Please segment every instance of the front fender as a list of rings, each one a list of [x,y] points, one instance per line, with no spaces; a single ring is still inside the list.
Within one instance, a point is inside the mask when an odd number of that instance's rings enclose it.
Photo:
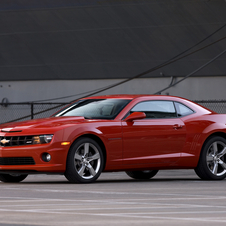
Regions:
[[[71,145],[80,137],[86,135],[88,136],[93,135],[99,138],[102,142],[105,148],[107,158],[106,161],[106,170],[112,170],[117,168],[121,163],[122,165],[122,134],[121,121],[112,121],[107,123],[105,122],[101,123],[103,122],[92,123],[84,125],[76,125],[71,127],[65,128],[64,133],[64,141],[67,141],[71,143]]]

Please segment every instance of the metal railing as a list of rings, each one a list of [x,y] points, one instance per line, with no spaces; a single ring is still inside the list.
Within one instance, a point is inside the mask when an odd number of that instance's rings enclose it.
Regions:
[[[42,118],[49,117],[56,112],[65,106],[69,104],[70,103],[61,102],[55,103],[57,102],[51,103],[53,102],[45,103],[38,103],[28,102],[26,103],[8,103],[0,104],[0,124],[8,122],[19,121],[30,120],[28,119]],[[225,114],[226,114],[226,100],[197,100],[193,102],[195,102],[218,113]]]

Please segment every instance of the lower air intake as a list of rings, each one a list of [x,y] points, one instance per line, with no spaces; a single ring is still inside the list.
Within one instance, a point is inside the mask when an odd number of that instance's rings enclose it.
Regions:
[[[35,165],[35,162],[33,158],[31,157],[0,157],[0,165]]]

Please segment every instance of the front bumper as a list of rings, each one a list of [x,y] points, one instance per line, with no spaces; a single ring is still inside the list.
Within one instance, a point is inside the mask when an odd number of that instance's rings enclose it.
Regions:
[[[19,158],[23,159],[27,157],[33,158],[34,164],[20,162],[15,165],[13,162],[10,166],[10,160],[6,165],[4,161],[0,161],[0,172],[11,171],[23,171],[41,173],[61,173],[65,172],[66,166],[66,162],[69,146],[63,146],[59,143],[53,143],[51,144],[28,145],[24,146],[2,147],[0,147],[0,158],[4,160],[5,159],[15,159]],[[51,155],[51,159],[49,162],[45,162],[42,158],[43,153],[48,153]]]

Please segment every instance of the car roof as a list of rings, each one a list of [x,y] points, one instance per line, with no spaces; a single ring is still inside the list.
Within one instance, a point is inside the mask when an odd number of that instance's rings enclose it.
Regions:
[[[112,99],[133,99],[141,97],[156,97],[160,96],[158,97],[162,96],[161,97],[164,95],[153,95],[135,94],[136,95],[132,94],[117,94],[113,95],[109,95],[95,96],[87,97],[83,99],[109,99],[107,98]]]
[[[173,101],[180,100],[186,100],[191,102],[192,101],[179,97],[175,96],[163,95],[158,95],[140,94],[116,94],[114,95],[110,95],[94,96],[83,98],[81,99],[128,99],[130,100],[138,98],[141,99],[146,99],[144,98],[151,99],[155,99],[159,100],[163,99],[168,100],[175,100]]]

